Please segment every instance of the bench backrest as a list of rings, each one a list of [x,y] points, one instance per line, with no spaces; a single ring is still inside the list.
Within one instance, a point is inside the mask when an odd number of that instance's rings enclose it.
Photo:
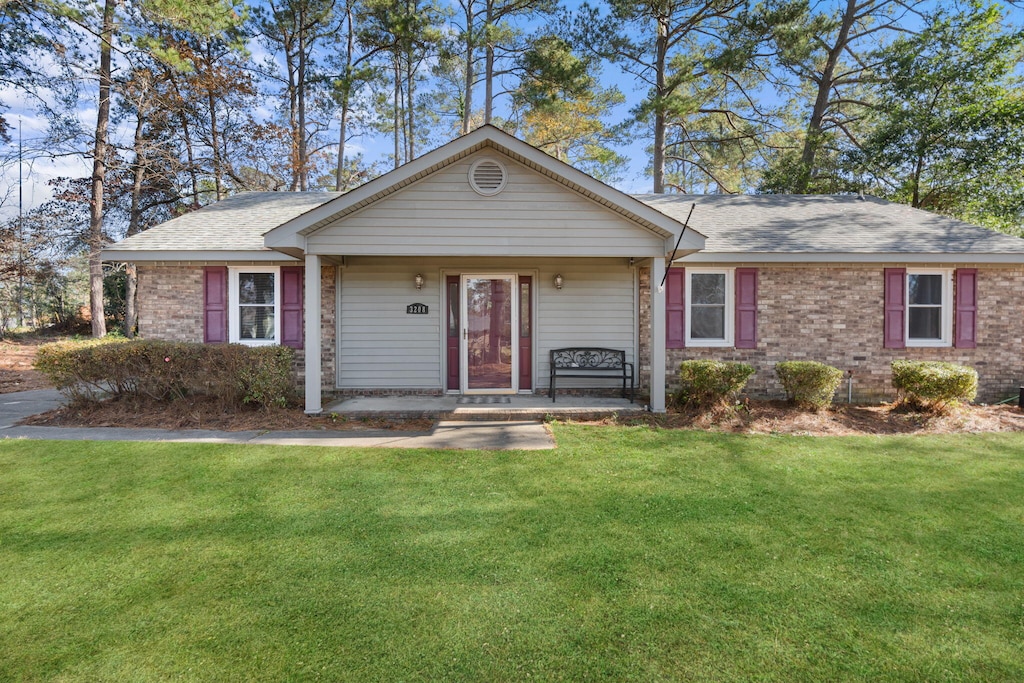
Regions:
[[[625,363],[625,352],[621,350],[598,348],[564,348],[551,350],[551,364],[553,368],[566,369],[618,370],[623,368]]]

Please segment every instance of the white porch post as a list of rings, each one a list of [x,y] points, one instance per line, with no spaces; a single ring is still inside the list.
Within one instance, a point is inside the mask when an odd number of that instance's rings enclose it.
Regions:
[[[661,284],[665,274],[665,262],[663,258],[656,257],[652,260],[650,290],[650,309],[651,325],[650,329],[651,337],[650,341],[651,363],[650,409],[656,413],[666,413],[666,339],[665,294]]]
[[[321,396],[321,378],[322,374],[321,351],[321,260],[319,255],[306,253],[305,258],[304,308],[305,325],[304,332],[305,366],[305,413],[313,415],[322,413]]]

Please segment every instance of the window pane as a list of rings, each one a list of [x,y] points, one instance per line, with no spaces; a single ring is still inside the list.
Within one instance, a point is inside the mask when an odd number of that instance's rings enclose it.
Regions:
[[[725,275],[720,273],[694,273],[691,277],[691,304],[710,304],[725,305]]]
[[[936,274],[908,274],[908,304],[913,305],[942,305],[942,275]]]
[[[691,339],[724,339],[725,321],[725,306],[696,306],[691,309]]]
[[[530,285],[527,283],[520,283],[520,337],[525,338],[530,337]]]
[[[449,282],[448,287],[448,337],[457,337],[459,334],[459,301],[458,297],[459,289],[459,282]]]
[[[935,307],[922,308],[918,307],[912,307],[908,309],[909,339],[927,339],[938,340],[942,339],[941,330],[941,308]]]
[[[274,273],[239,273],[239,304],[274,304]]]
[[[240,330],[239,335],[240,341],[256,339],[261,340],[274,340],[274,306],[244,306],[239,309]]]

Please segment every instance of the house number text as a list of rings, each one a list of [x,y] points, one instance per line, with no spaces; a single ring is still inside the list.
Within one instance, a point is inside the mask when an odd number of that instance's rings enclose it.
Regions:
[[[419,303],[414,303],[408,305],[406,310],[407,314],[428,314],[429,309],[427,304]]]

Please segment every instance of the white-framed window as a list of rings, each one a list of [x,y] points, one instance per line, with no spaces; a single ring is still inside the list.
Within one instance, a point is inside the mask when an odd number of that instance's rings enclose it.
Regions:
[[[735,299],[734,294],[734,269],[687,268],[685,292],[686,304],[686,346],[727,347],[734,344]]]
[[[229,342],[255,346],[278,344],[281,337],[280,322],[280,276],[279,267],[253,266],[229,268]]]
[[[913,270],[908,268],[906,274],[906,300],[905,337],[907,346],[950,346],[952,334],[952,290],[953,271],[948,269],[917,269]]]

